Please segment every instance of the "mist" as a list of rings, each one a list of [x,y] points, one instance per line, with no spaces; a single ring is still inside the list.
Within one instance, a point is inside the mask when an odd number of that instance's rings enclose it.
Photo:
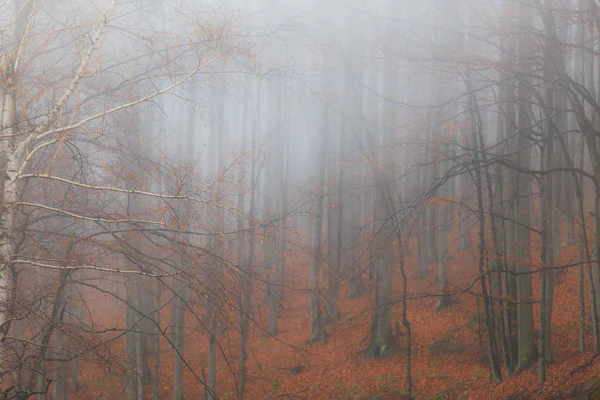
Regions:
[[[0,200],[0,399],[329,399],[569,398],[575,392],[591,396],[599,385],[590,383],[598,373],[600,286],[600,177],[599,4],[593,0],[209,0],[0,0]]]

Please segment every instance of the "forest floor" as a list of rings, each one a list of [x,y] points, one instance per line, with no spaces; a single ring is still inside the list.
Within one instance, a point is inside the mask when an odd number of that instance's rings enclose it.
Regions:
[[[412,331],[412,373],[413,391],[416,399],[531,399],[595,398],[585,394],[600,386],[600,358],[594,362],[591,333],[588,325],[586,336],[586,353],[578,352],[579,317],[579,267],[572,267],[557,275],[552,326],[555,362],[549,366],[547,383],[539,386],[535,366],[515,376],[504,376],[501,384],[490,383],[483,342],[485,335],[482,317],[483,304],[479,285],[475,284],[469,291],[454,297],[452,306],[435,312],[437,297],[426,296],[436,293],[437,265],[429,265],[429,278],[417,279],[417,259],[410,254],[405,261],[409,282],[409,296],[419,297],[408,301],[407,315]],[[348,286],[343,286],[340,295],[340,319],[327,327],[328,343],[305,344],[309,336],[308,256],[302,254],[290,257],[286,295],[279,321],[279,332],[276,337],[269,337],[263,332],[267,322],[261,317],[255,321],[249,347],[249,375],[245,398],[251,400],[276,399],[315,399],[376,400],[405,398],[405,336],[397,336],[399,348],[398,353],[379,359],[366,359],[364,351],[368,345],[374,287],[368,283],[366,293],[360,298],[348,299]],[[236,399],[236,376],[239,369],[239,335],[234,328],[219,336],[218,394],[220,399]],[[110,378],[96,366],[88,365],[81,372],[81,383],[84,389],[71,398],[123,399],[123,376]],[[477,241],[469,249],[459,253],[452,251],[449,266],[450,283],[457,291],[470,285],[477,279]],[[190,318],[185,335],[185,352],[193,368],[198,372],[206,362],[206,332]],[[161,348],[160,378],[161,398],[172,398],[173,367],[174,355],[165,340]],[[205,389],[189,371],[184,375],[186,399],[201,399]],[[561,255],[563,264],[579,259],[579,247],[575,245],[562,248]],[[124,318],[124,308],[106,307],[105,318]],[[539,238],[532,236],[533,268],[539,265]],[[394,301],[401,298],[401,275],[395,270]],[[401,325],[401,307],[399,303],[393,307],[393,323]],[[534,276],[534,298],[539,298],[539,280]],[[123,341],[114,343],[113,353],[123,349]],[[585,286],[586,316],[589,308],[588,290]],[[295,375],[291,369],[299,364],[305,367]],[[536,326],[539,318],[539,307],[536,303],[535,308]],[[165,309],[161,321],[168,321],[168,313]],[[457,248],[456,240],[450,244],[453,250]]]

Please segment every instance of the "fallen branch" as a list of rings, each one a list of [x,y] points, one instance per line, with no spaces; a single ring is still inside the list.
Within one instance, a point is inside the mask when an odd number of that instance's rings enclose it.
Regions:
[[[563,384],[566,380],[566,379],[578,372],[592,365],[599,356],[600,358],[600,353],[597,353],[588,361],[582,364],[575,368],[568,374],[563,378]]]

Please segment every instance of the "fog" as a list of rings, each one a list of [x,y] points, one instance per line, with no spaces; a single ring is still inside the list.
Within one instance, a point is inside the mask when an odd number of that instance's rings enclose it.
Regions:
[[[552,333],[556,270],[579,268],[579,330],[572,339],[584,353],[586,340],[599,350],[600,265],[593,255],[600,250],[600,191],[598,56],[598,5],[595,1],[547,0],[174,0],[0,0],[1,165],[0,268],[0,398],[30,399],[117,398],[132,400],[168,398],[341,398],[323,386],[305,390],[287,381],[285,389],[269,389],[269,379],[285,372],[316,374],[310,356],[294,354],[278,364],[259,357],[264,339],[281,351],[333,346],[360,334],[366,339],[349,355],[347,346],[334,351],[336,365],[395,356],[397,393],[408,398],[432,394],[413,377],[423,361],[412,347],[424,337],[411,321],[461,304],[462,295],[476,297],[481,320],[478,340],[492,382],[537,364],[538,380],[543,384],[554,354]],[[564,265],[566,247],[578,245],[579,255]],[[344,324],[356,318],[355,333]],[[299,321],[291,337],[289,321]],[[373,389],[368,398],[383,398]],[[333,374],[326,384],[338,384]]]

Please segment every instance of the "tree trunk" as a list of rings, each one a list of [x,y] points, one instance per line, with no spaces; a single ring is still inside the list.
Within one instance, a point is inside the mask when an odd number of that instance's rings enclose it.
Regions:
[[[320,299],[321,295],[319,282],[322,259],[321,244],[322,246],[322,219],[324,208],[323,204],[324,198],[324,182],[326,170],[326,156],[328,149],[329,121],[327,99],[322,106],[321,122],[322,128],[319,133],[320,141],[318,150],[317,165],[317,178],[316,198],[312,216],[311,239],[311,254],[310,285],[310,308],[311,330],[309,342],[326,341],[326,335],[324,330]],[[327,87],[326,79],[323,76],[323,88]]]
[[[540,190],[542,219],[542,239],[541,258],[542,268],[540,280],[540,320],[538,374],[539,383],[545,382],[547,365],[551,362],[551,316],[553,293],[553,271],[547,268],[554,265],[554,239],[555,231],[553,214],[558,211],[553,206],[553,192],[555,176],[547,174],[540,178]],[[554,106],[554,90],[550,68],[552,63],[548,54],[545,60],[546,93],[545,98],[545,114],[549,121],[544,124],[547,136],[542,151],[542,170],[548,170],[554,167],[554,144],[551,106]]]
[[[138,336],[136,332],[137,317],[137,313],[134,308],[136,304],[135,283],[132,278],[127,277],[126,286],[126,297],[127,301],[126,310],[126,327],[127,331],[126,336],[127,373],[126,395],[128,400],[138,400],[138,390],[137,351],[136,353]]]
[[[216,305],[213,300],[211,304],[210,315],[209,339],[208,354],[208,376],[209,400],[216,400],[216,386],[217,382],[216,371],[217,341],[216,337],[217,333],[217,312]]]
[[[159,400],[159,389],[160,357],[160,344],[161,335],[159,331],[161,324],[161,305],[162,284],[158,279],[155,282],[154,305],[154,317],[156,325],[154,330],[155,336],[153,339],[154,342],[153,347],[154,369],[152,376],[152,400]]]
[[[55,380],[53,386],[52,398],[56,400],[67,400],[69,395],[68,379],[69,375],[69,364],[64,362],[55,363]],[[62,332],[58,332],[56,339],[56,348],[61,349],[67,348],[66,343],[65,336]],[[39,386],[42,391],[45,389],[46,385],[45,379],[42,379]],[[43,397],[47,398],[46,392]]]
[[[328,205],[327,218],[327,231],[328,241],[327,252],[328,268],[327,272],[328,280],[328,285],[326,290],[325,319],[327,325],[338,319],[339,315],[338,303],[340,276],[340,269],[341,265],[338,261],[341,255],[342,233],[337,231],[343,230],[342,221],[341,187],[341,172],[337,172],[335,168],[341,169],[340,162],[341,156],[336,157],[332,150],[327,153],[327,201]],[[350,285],[350,297],[352,297],[352,282]]]
[[[319,280],[321,261],[321,236],[322,228],[323,198],[322,193],[323,187],[322,182],[319,186],[315,209],[313,217],[311,240],[312,257],[310,275],[310,284],[311,334],[309,342],[325,341],[325,335],[321,310],[320,297],[320,289]],[[321,183],[323,178],[320,176]]]
[[[531,180],[528,174],[516,172],[516,201],[515,199],[518,225],[515,223],[515,243],[516,271],[521,274],[517,276],[517,318],[518,356],[517,370],[521,371],[527,368],[535,361],[537,354],[534,339],[533,324],[532,281],[530,273],[531,260],[530,251],[530,220]],[[518,127],[519,133],[517,139],[517,165],[528,168],[531,158],[531,151],[529,138],[533,121],[531,109],[532,96],[529,91],[529,83],[527,78],[522,78],[518,86]],[[519,5],[519,20],[518,25],[519,37],[520,71],[527,71],[531,68],[528,64],[529,53],[533,47],[531,19],[532,6],[529,4]]]
[[[249,235],[248,254],[246,255],[245,237],[240,235],[237,250],[237,258],[241,275],[240,278],[240,297],[239,301],[240,319],[240,375],[238,393],[238,400],[243,400],[244,398],[247,379],[247,347],[249,332],[249,328],[251,304],[251,281],[255,259],[256,236],[255,233],[256,227],[254,222],[256,217],[255,204],[258,187],[258,177],[256,171],[257,158],[255,153],[252,158],[252,164],[250,174],[250,182],[251,188],[249,218],[250,222]],[[242,150],[246,151],[246,138],[249,132],[248,127],[249,116],[248,101],[248,94],[244,94],[242,129],[243,139]],[[245,195],[242,193],[238,198],[238,209],[243,210],[245,205]],[[256,149],[256,129],[252,138],[252,149]],[[238,220],[238,229],[242,230],[244,227],[243,220]],[[240,180],[243,176],[243,172],[240,169]]]
[[[439,191],[440,202],[437,207],[438,213],[437,219],[438,223],[437,234],[438,264],[438,301],[436,307],[437,311],[449,306],[451,303],[451,299],[449,295],[448,278],[448,255],[447,232],[449,223],[448,219],[450,214],[449,211],[449,205],[445,198],[448,191],[446,186],[448,183],[440,188]],[[442,171],[446,171],[446,162],[442,162]]]
[[[490,369],[490,378],[497,383],[501,383],[501,371],[498,359],[495,323],[493,304],[489,297],[488,287],[488,274],[486,270],[485,221],[485,214],[483,197],[484,195],[484,190],[482,177],[483,173],[479,151],[483,144],[478,145],[478,141],[483,137],[481,116],[479,112],[474,90],[470,86],[470,78],[467,71],[466,81],[470,95],[469,98],[469,106],[473,129],[472,130],[472,140],[473,158],[477,167],[475,174],[475,184],[477,192],[477,206],[479,222],[479,256],[478,265],[480,277],[480,281],[483,299],[486,331],[487,350]]]
[[[183,284],[179,285],[175,286],[176,290],[171,309],[171,313],[175,314],[174,323],[172,330],[172,340],[175,352],[174,353],[174,400],[183,400],[184,392],[183,376],[184,366],[183,358],[184,356],[184,343],[185,321],[185,303],[187,300],[188,287]]]

